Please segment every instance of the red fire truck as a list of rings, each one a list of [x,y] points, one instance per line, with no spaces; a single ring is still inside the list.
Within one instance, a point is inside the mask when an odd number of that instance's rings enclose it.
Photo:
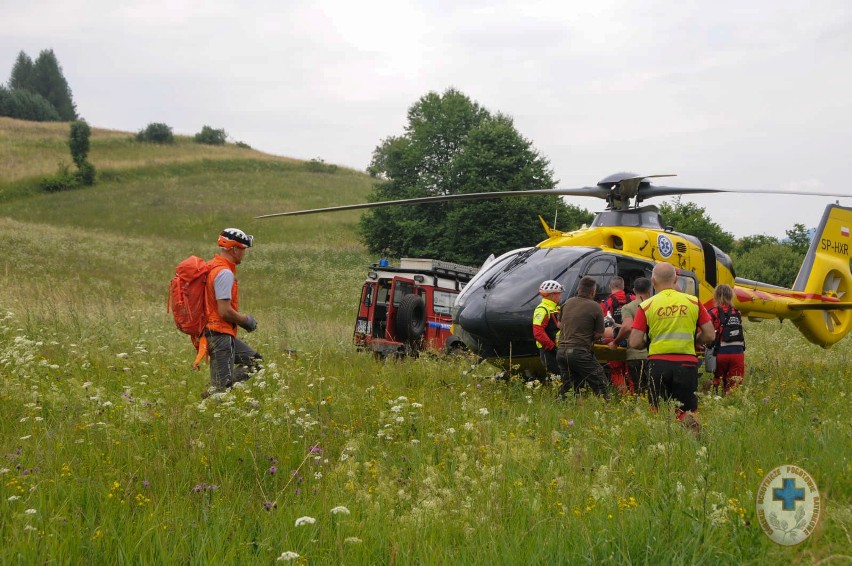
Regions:
[[[464,348],[463,342],[451,333],[451,309],[458,294],[467,282],[474,276],[478,269],[454,263],[431,259],[402,258],[398,267],[391,266],[386,259],[372,265],[362,289],[361,298],[354,333],[354,343],[359,350],[370,351],[381,357],[389,356],[416,355],[421,351],[449,352]]]

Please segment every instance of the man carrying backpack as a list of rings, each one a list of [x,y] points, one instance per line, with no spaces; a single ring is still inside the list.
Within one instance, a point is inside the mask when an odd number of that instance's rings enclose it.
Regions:
[[[237,326],[249,332],[255,331],[258,322],[250,315],[240,312],[238,305],[238,283],[235,276],[237,267],[243,260],[247,249],[253,245],[253,237],[236,228],[225,228],[217,239],[220,250],[208,264],[210,269],[206,284],[206,299],[207,323],[204,331],[209,357],[211,381],[211,387],[216,392],[224,391],[235,383],[247,380],[251,374],[259,369],[260,354],[237,337]]]

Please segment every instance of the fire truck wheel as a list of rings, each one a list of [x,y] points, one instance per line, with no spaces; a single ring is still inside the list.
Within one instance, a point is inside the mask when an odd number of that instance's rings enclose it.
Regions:
[[[399,339],[406,342],[414,342],[419,340],[423,337],[426,327],[425,303],[419,295],[413,294],[408,294],[403,297],[397,310],[396,323],[397,334]]]

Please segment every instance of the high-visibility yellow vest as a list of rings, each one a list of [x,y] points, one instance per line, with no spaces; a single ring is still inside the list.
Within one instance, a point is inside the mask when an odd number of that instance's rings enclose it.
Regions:
[[[542,298],[541,303],[534,309],[533,322],[534,325],[543,326],[547,334],[554,342],[558,342],[559,329],[557,323],[560,313],[560,308],[557,303],[546,298]],[[541,348],[544,346],[538,341],[536,341],[537,348]]]
[[[648,325],[648,333],[651,340],[648,352],[649,356],[667,354],[675,354],[696,355],[694,344],[699,313],[699,307],[696,299],[684,293],[671,289],[666,289],[642,302],[640,306],[644,311]]]

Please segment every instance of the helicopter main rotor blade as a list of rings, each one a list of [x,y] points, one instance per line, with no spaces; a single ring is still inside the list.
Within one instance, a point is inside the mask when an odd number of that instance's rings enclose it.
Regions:
[[[499,191],[459,194],[416,198],[355,204],[268,214],[254,217],[258,219],[282,216],[290,216],[329,212],[374,208],[402,205],[431,204],[443,202],[490,199],[521,196],[540,195],[575,196],[587,196],[605,198],[608,193],[606,189],[599,187],[581,187],[583,188],[565,189],[560,188],[514,191]]]
[[[817,196],[843,197],[850,198],[852,196],[849,192],[843,193],[838,192],[816,191],[775,190],[769,189],[750,189],[746,190],[736,189],[710,188],[693,188],[658,186],[651,186],[640,191],[641,198],[648,198],[681,194],[712,193],[762,194]]]

